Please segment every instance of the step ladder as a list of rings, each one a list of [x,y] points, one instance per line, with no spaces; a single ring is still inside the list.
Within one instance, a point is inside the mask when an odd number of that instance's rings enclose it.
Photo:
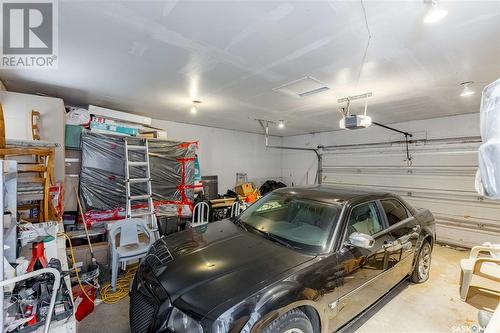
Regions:
[[[132,145],[128,143],[128,138],[124,138],[125,166],[126,203],[126,217],[129,218],[144,217],[148,218],[148,222],[151,226],[151,230],[155,239],[159,239],[159,235],[152,195],[151,176],[149,154],[148,139],[141,140],[142,145]],[[142,194],[131,194],[131,184],[136,184],[139,183],[146,184],[146,192]],[[135,201],[143,201],[147,200],[147,210],[132,210],[132,204]],[[144,170],[144,177],[138,178],[130,178],[131,172],[131,167],[138,169]],[[144,155],[144,161],[130,161],[129,156],[131,151]]]

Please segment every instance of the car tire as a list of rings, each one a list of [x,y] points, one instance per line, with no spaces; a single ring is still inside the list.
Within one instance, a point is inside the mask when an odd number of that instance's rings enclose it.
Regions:
[[[431,258],[432,250],[431,246],[428,241],[424,240],[421,247],[417,258],[416,259],[415,266],[411,275],[411,281],[415,283],[422,283],[428,280],[431,264]]]
[[[273,321],[264,328],[263,333],[314,333],[312,325],[310,321],[305,313],[298,309],[294,309],[279,317]]]

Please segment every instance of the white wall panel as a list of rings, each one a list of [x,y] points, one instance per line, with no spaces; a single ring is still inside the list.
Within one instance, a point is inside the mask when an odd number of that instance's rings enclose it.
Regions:
[[[65,110],[63,100],[59,98],[50,97],[19,93],[4,91],[0,91],[0,102],[2,105],[4,114],[5,130],[7,139],[32,140],[31,125],[31,111],[39,111],[41,116],[40,123],[40,137],[42,141],[54,142],[60,145],[55,151],[55,176],[57,181],[63,181],[65,173],[64,155],[65,115]]]
[[[152,125],[166,130],[168,134],[168,138],[174,140],[199,140],[199,149],[198,153],[202,175],[218,175],[219,187],[219,193],[226,193],[227,189],[234,189],[237,172],[246,172],[249,179],[258,185],[268,179],[281,179],[281,151],[276,149],[265,149],[265,136],[256,134],[180,123],[153,119]],[[281,138],[271,137],[272,142],[281,143]]]

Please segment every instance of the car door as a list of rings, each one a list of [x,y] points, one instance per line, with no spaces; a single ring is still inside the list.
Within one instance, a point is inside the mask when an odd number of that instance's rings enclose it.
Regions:
[[[388,254],[387,245],[394,241],[393,235],[387,231],[386,219],[382,216],[380,203],[375,200],[358,204],[351,208],[345,223],[343,244],[337,254],[339,266],[338,300],[336,304],[337,313],[335,319],[330,326],[336,329],[342,326],[368,307],[393,287],[393,281],[384,277],[387,272],[394,264]],[[348,243],[349,237],[354,231],[372,236],[374,240],[373,248],[367,249],[353,246]]]
[[[403,203],[396,198],[390,197],[380,200],[381,205],[383,209],[383,216],[385,217],[388,227],[388,229],[394,238],[393,242],[388,248],[391,257],[398,265],[392,274],[397,275],[402,279],[411,271],[412,262],[416,249],[415,249],[420,230],[420,226]]]

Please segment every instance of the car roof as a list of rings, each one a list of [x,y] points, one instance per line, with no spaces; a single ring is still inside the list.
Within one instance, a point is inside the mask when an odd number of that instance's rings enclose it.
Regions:
[[[328,185],[308,185],[310,186],[291,187],[281,188],[274,191],[275,192],[306,198],[329,203],[342,203],[350,201],[359,201],[389,196],[391,194],[387,192],[349,187],[344,187]]]

